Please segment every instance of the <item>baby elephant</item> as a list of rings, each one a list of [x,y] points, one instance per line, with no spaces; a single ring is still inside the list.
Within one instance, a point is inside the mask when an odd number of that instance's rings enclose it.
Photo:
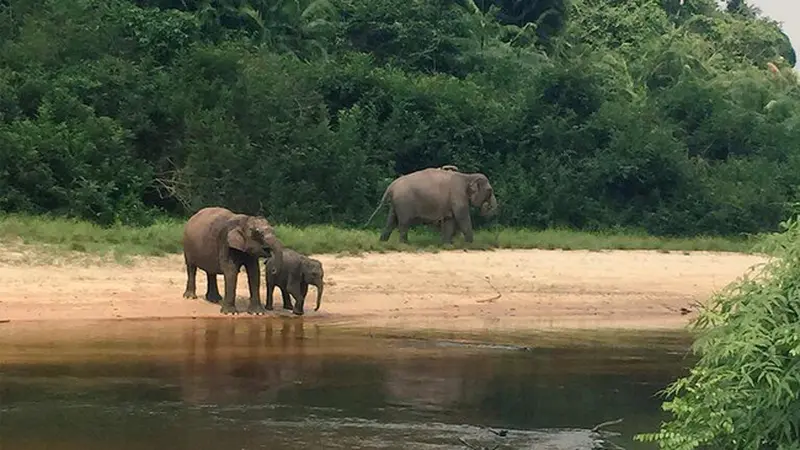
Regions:
[[[322,265],[320,261],[301,254],[291,249],[285,248],[283,252],[283,260],[279,267],[272,256],[266,260],[266,281],[267,287],[266,310],[273,310],[273,291],[276,286],[281,288],[284,309],[291,309],[296,316],[304,313],[303,307],[309,284],[314,285],[317,290],[316,311],[319,309],[324,285],[324,274]],[[293,308],[290,298],[290,294],[296,300]]]

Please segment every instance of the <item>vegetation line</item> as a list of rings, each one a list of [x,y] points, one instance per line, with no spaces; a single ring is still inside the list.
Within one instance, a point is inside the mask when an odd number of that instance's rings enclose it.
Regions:
[[[584,232],[560,229],[535,230],[504,228],[477,230],[473,245],[467,245],[458,239],[452,247],[440,246],[438,234],[424,228],[410,231],[411,244],[405,245],[398,242],[396,232],[385,244],[379,241],[379,231],[343,228],[331,225],[315,225],[303,227],[288,225],[276,225],[277,233],[286,245],[306,254],[377,252],[392,251],[436,251],[447,248],[466,248],[478,250],[503,248],[512,249],[554,249],[573,250],[640,249],[670,251],[709,251],[752,252],[760,237],[735,239],[719,237],[665,238],[630,232]],[[112,253],[118,256],[158,256],[181,252],[181,236],[184,222],[176,219],[163,219],[150,226],[140,227],[121,225],[102,227],[86,221],[54,217],[11,214],[0,216],[0,239],[9,244],[47,245],[60,250],[104,254]]]

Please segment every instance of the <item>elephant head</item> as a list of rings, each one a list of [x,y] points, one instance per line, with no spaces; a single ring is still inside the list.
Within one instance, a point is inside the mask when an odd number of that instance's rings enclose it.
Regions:
[[[311,285],[314,285],[317,289],[317,295],[315,311],[317,311],[320,307],[324,286],[324,271],[320,261],[312,258],[306,258],[303,264],[303,275],[304,281]]]
[[[480,207],[480,214],[485,217],[490,216],[496,213],[498,204],[491,184],[486,176],[482,174],[474,174],[469,182],[467,191],[471,204],[475,207]]]
[[[227,232],[227,242],[229,247],[258,257],[270,257],[274,258],[276,263],[272,273],[276,273],[283,261],[283,245],[276,235],[274,229],[268,221],[263,216],[256,216],[238,215],[229,220],[226,228]]]

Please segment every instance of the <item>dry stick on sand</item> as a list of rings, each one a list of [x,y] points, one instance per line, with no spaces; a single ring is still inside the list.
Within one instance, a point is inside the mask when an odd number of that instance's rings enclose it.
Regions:
[[[491,281],[489,276],[484,277],[488,284],[494,289],[497,294],[493,297],[481,300],[476,300],[476,303],[488,303],[493,302],[498,299],[502,297],[502,293],[495,287]]]
[[[688,303],[686,307],[675,308],[665,304],[662,305],[664,308],[671,311],[680,313],[681,315],[685,315],[703,308],[701,304],[696,301]]]

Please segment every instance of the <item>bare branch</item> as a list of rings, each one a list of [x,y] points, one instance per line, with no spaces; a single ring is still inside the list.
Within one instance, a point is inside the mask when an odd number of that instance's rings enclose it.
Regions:
[[[178,201],[187,211],[191,210],[190,203],[183,193],[190,191],[189,184],[181,181],[180,172],[175,163],[168,157],[166,162],[173,168],[170,170],[166,170],[156,176],[154,180],[156,189],[161,199],[172,198]]]
[[[497,431],[490,428],[485,428],[489,431],[494,434],[498,436],[503,437],[507,436],[508,431],[507,430],[503,430]]]
[[[622,418],[614,420],[600,423],[591,429],[592,432],[598,432],[604,427],[613,425],[621,423],[624,419]]]
[[[186,199],[180,194],[178,184],[174,178],[156,178],[155,181],[156,185],[156,189],[161,199],[172,198],[176,199],[186,210],[190,210],[190,205],[187,199]]]

